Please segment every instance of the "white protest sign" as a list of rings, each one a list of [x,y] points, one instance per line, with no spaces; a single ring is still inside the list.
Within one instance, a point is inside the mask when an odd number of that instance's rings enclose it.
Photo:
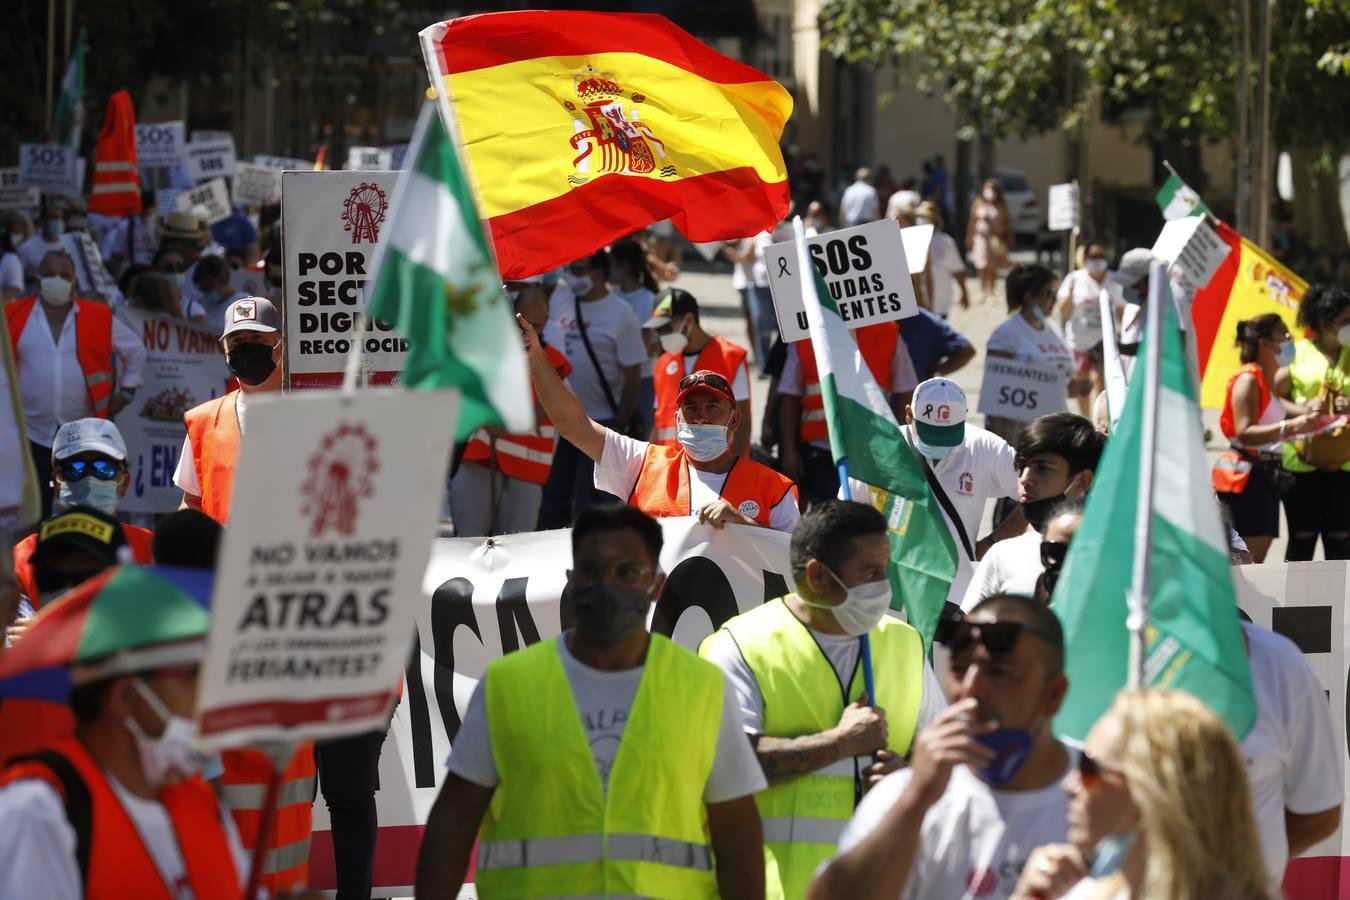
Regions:
[[[92,236],[87,231],[78,231],[73,234],[81,264],[77,266],[78,274],[85,276],[81,287],[98,294],[107,302],[116,302],[122,297],[116,281],[108,271],[103,262],[101,253]]]
[[[341,386],[355,321],[364,314],[366,303],[363,287],[378,244],[387,238],[387,220],[396,213],[390,206],[398,173],[332,171],[283,173],[282,214],[288,388],[294,390]],[[407,343],[391,326],[378,320],[368,323],[363,346],[362,362],[368,383],[393,383],[403,368]]]
[[[421,590],[434,535],[459,403],[458,393],[384,390],[265,398],[251,403],[234,482],[230,526],[224,538],[212,601],[211,627],[201,671],[198,721],[203,748],[214,750],[265,741],[295,741],[347,735],[384,727],[410,650]]]
[[[263,297],[272,300],[274,292],[270,288],[268,282],[265,263],[260,263],[258,266],[232,269],[230,279],[230,291],[241,291],[250,296]]]
[[[1151,251],[1153,255],[1169,264],[1171,275],[1188,297],[1207,285],[1231,250],[1202,215],[1169,220],[1164,226]]]
[[[891,220],[882,220],[831,232],[807,239],[808,250],[815,268],[823,278],[843,320],[853,329],[916,315],[918,309],[898,223]],[[802,287],[795,242],[788,241],[766,247],[764,252],[781,338],[788,343],[809,338],[802,296]]]
[[[234,197],[236,201],[255,206],[276,202],[281,196],[281,174],[282,170],[244,162],[238,162],[236,168],[234,186]]]
[[[901,228],[901,235],[907,264],[911,274],[919,274],[925,271],[935,227],[932,223]]]
[[[40,192],[37,188],[21,183],[21,170],[17,167],[0,169],[0,209],[11,208],[17,208],[24,209],[36,207],[40,204]]]
[[[173,121],[158,123],[140,123],[135,126],[137,159],[141,167],[175,167],[182,161],[182,153],[185,142],[183,121]]]
[[[232,212],[228,187],[223,177],[214,179],[194,188],[182,191],[175,198],[176,209],[180,211],[192,211],[195,207],[200,207],[208,224],[213,225],[229,217]]]
[[[229,141],[232,147],[234,141],[232,132],[215,130],[204,130],[194,129],[191,133],[191,142],[200,142]]]
[[[314,170],[314,164],[311,160],[265,155],[255,155],[254,164],[270,169],[289,170]]]
[[[68,146],[52,144],[20,144],[19,183],[45,193],[66,194],[78,193],[79,187],[77,165],[77,155],[74,149]]]
[[[394,145],[382,148],[390,153],[390,163],[389,168],[393,170],[400,170],[404,168],[404,163],[410,145],[406,143]]]
[[[124,305],[116,312],[142,341],[146,351],[144,381],[132,402],[118,414],[116,423],[127,445],[133,479],[130,488],[118,505],[120,511],[142,513],[168,513],[177,509],[183,492],[172,483],[186,433],[184,412],[226,392],[230,376],[216,332],[197,325]]]
[[[1066,408],[1065,393],[1071,373],[1067,370],[1043,360],[1030,361],[987,356],[978,407],[978,411],[987,416],[999,416],[1021,421],[1029,421],[1047,413],[1063,412]]]
[[[1079,224],[1079,193],[1077,184],[1071,182],[1050,186],[1048,198],[1048,231],[1063,231],[1075,229]]]
[[[393,153],[391,149],[387,148],[357,146],[349,148],[346,169],[350,171],[387,171],[393,169]]]
[[[23,403],[7,322],[0,316],[0,458],[11,461],[0,470],[0,529],[16,532],[22,527],[32,524],[40,515],[39,488],[37,484],[28,441],[25,433]],[[41,490],[49,489],[44,485]]]
[[[237,164],[234,141],[231,137],[225,140],[203,141],[198,140],[185,146],[184,158],[188,176],[194,183],[218,177],[235,177]]]
[[[179,189],[173,188],[158,189],[155,193],[155,202],[158,213],[161,219],[177,209],[177,198],[181,192]]]

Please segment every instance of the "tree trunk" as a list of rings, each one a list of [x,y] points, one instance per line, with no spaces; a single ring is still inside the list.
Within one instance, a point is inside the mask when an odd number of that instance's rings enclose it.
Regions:
[[[1258,0],[1258,41],[1259,45],[1258,100],[1253,150],[1255,173],[1253,181],[1253,240],[1260,246],[1269,249],[1271,201],[1271,185],[1273,181],[1273,164],[1270,141],[1271,45],[1271,0]]]
[[[1237,168],[1235,180],[1236,196],[1236,226],[1238,231],[1245,235],[1251,233],[1251,189],[1252,167],[1249,118],[1250,110],[1250,57],[1251,39],[1250,0],[1234,0],[1239,21],[1237,54],[1238,62],[1238,74],[1236,90],[1237,122]]]

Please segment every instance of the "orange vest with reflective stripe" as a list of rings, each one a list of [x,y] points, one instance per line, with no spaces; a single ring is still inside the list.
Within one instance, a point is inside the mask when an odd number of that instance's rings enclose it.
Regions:
[[[72,300],[75,306],[76,356],[84,376],[94,416],[107,419],[113,392],[112,343],[112,312],[106,304],[76,297]],[[19,356],[20,337],[38,301],[36,294],[10,302],[5,308],[12,349],[16,361]]]
[[[109,99],[105,120],[96,147],[92,189],[88,205],[88,211],[108,216],[121,216],[142,212],[140,176],[134,134],[134,112],[130,94],[124,89],[113,94]]]
[[[172,900],[181,895],[181,886],[166,886],[160,871],[97,761],[78,740],[73,737],[53,743],[46,748],[66,758],[89,791],[88,867],[84,888],[85,900],[111,900],[132,895],[149,900]],[[235,900],[240,896],[242,879],[234,861],[215,795],[199,776],[160,790],[159,799],[169,814],[191,892],[197,900]],[[63,780],[47,765],[34,759],[9,765],[0,776],[0,786],[27,779],[46,780],[67,802]]]
[[[686,373],[682,353],[665,353],[656,360],[654,371],[654,383],[656,400],[655,423],[657,431],[657,443],[670,447],[679,446],[676,437],[676,408],[679,384]],[[707,370],[720,374],[732,383],[739,369],[746,364],[747,350],[719,336],[714,336],[697,357],[693,371]]]
[[[273,895],[304,888],[307,882],[313,803],[316,779],[316,768],[313,743],[307,742],[300,745],[282,775],[278,804],[263,869],[263,883]],[[223,751],[222,796],[231,810],[243,844],[251,852],[257,845],[267,787],[273,770],[268,757],[257,749]]]
[[[816,361],[809,341],[800,341],[794,345],[799,355],[802,378],[802,395],[799,434],[803,442],[827,440],[828,432]],[[852,332],[872,375],[884,393],[889,394],[892,381],[891,370],[900,328],[896,322],[884,322],[863,327]]]
[[[28,536],[14,546],[14,564],[16,579],[35,610],[40,609],[41,599],[38,595],[36,581],[31,559],[36,549],[38,535],[35,533]],[[152,555],[153,531],[126,523],[120,523],[135,563],[143,565],[153,562]]]
[[[1231,446],[1218,457],[1211,471],[1212,488],[1219,492],[1239,494],[1244,491],[1250,477],[1253,465],[1252,458]],[[1229,380],[1226,387],[1225,400],[1220,419],[1221,432],[1233,442],[1237,432],[1233,405],[1233,389],[1238,378],[1245,374],[1252,374],[1256,379],[1259,391],[1258,409],[1264,410],[1269,402],[1271,393],[1263,371],[1257,363],[1246,363]]]
[[[545,416],[539,419],[535,434],[502,435],[495,439],[496,466],[505,476],[540,485],[547,481],[556,443],[556,431],[549,419]],[[463,455],[463,462],[487,462],[493,455],[492,443],[486,430],[481,428],[472,435]],[[563,354],[552,346],[542,345],[559,378],[565,378],[571,372],[571,365]],[[537,402],[537,395],[532,388],[533,399]]]
[[[629,504],[654,517],[672,517],[687,516],[695,513],[691,500],[687,453],[682,449],[649,444],[634,488],[628,500]],[[754,519],[761,525],[768,526],[772,509],[790,492],[797,497],[797,488],[792,480],[768,467],[747,458],[737,458],[726,476],[720,495],[744,514]]]
[[[197,406],[184,414],[193,456],[193,462],[201,491],[202,511],[224,525],[227,521],[230,509],[233,476],[238,458],[240,435],[236,406],[237,391],[231,391],[224,395]]]

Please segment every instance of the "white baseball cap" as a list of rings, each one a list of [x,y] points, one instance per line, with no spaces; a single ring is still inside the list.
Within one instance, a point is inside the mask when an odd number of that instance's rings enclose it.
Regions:
[[[917,386],[912,396],[911,405],[917,437],[925,443],[933,446],[952,447],[960,445],[964,439],[964,428],[967,415],[967,403],[964,391],[954,382],[945,378],[938,377],[924,381]]]
[[[115,424],[110,420],[91,417],[67,422],[58,429],[52,447],[53,460],[61,461],[83,452],[97,452],[123,462],[127,456],[127,449],[123,438]]]

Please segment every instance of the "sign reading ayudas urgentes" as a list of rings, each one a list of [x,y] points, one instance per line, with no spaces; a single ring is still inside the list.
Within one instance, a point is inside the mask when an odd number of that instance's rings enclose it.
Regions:
[[[251,400],[212,602],[212,620],[200,684],[199,726],[203,747],[212,750],[255,743],[341,736],[385,727],[409,651],[439,510],[443,473],[448,467],[459,399],[456,392],[373,390],[350,395],[331,392]]]

